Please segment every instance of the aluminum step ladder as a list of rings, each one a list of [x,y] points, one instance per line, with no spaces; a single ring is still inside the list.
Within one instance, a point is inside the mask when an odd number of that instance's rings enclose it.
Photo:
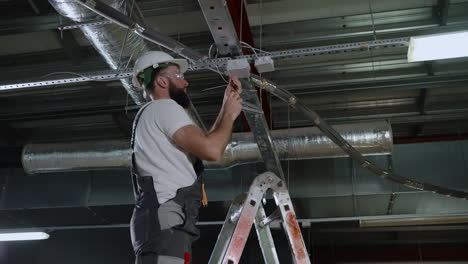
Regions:
[[[305,245],[295,213],[288,191],[284,182],[272,172],[266,172],[256,177],[251,185],[248,193],[237,196],[231,205],[225,221],[208,264],[238,264],[253,224],[254,224],[264,259],[266,264],[279,263],[277,254],[271,233],[269,225],[273,220],[280,219],[284,230],[288,240],[292,255],[293,262],[296,264],[302,264],[311,263]],[[272,190],[275,202],[278,207],[268,218],[261,203],[268,189]]]

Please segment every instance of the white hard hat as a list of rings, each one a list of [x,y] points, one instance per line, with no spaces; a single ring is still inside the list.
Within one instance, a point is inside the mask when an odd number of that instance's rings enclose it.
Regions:
[[[138,81],[137,76],[142,72],[149,67],[156,69],[160,64],[165,63],[173,63],[178,65],[181,73],[184,73],[188,68],[188,64],[187,60],[183,59],[175,59],[170,55],[164,52],[160,51],[151,51],[145,53],[140,57],[136,61],[133,69],[133,73],[132,82],[135,87],[140,88],[142,87],[141,83]]]

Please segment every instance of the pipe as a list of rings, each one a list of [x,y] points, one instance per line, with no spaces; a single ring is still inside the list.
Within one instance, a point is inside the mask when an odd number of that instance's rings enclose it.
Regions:
[[[416,214],[409,214],[405,215],[388,215],[366,216],[345,217],[325,218],[301,219],[296,219],[305,228],[310,228],[310,224],[323,223],[335,223],[355,221],[359,223],[359,228],[372,227],[395,227],[419,225],[432,225],[461,224],[468,223],[468,214],[446,214],[442,215]],[[27,228],[8,228],[0,229],[0,233],[23,232],[28,232],[43,231],[47,232],[67,230],[105,229],[129,228],[129,223],[124,224],[112,224],[90,225],[79,225],[57,226],[46,226]],[[195,224],[198,226],[223,225],[225,221],[200,221]],[[420,226],[418,229],[427,230],[421,227]]]
[[[468,215],[436,215],[428,217],[426,216],[411,216],[390,218],[376,219],[363,219],[359,220],[359,227],[383,227],[406,226],[434,225],[460,224],[464,224],[468,223]]]
[[[23,168],[29,174],[51,172],[108,169],[129,167],[131,162],[131,150],[128,141],[108,140],[106,141],[90,141],[66,143],[54,143],[28,144],[23,148],[22,159]],[[344,152],[316,128],[295,128],[295,129],[272,130],[272,139],[280,158],[293,160],[338,157],[347,156]],[[367,155],[383,155],[391,153],[393,145],[391,127],[386,121],[368,123],[339,125],[334,127],[355,147]],[[221,160],[217,162],[205,162],[207,169],[219,169],[241,164],[261,162],[261,155],[252,133],[235,133]]]
[[[86,37],[97,51],[104,59],[111,69],[115,70],[125,68],[131,61],[131,66],[137,58],[145,52],[150,50],[144,40],[134,33],[114,24],[105,24],[103,25],[88,25],[80,28]],[[93,12],[72,0],[49,0],[50,4],[56,9],[58,13],[76,22],[84,23],[91,21],[95,21],[102,18]],[[135,20],[143,24],[143,17],[137,5],[132,4],[126,0],[105,0],[109,5],[123,13],[128,15]],[[127,79],[121,79],[122,84],[136,104],[143,104],[145,100],[142,95],[142,91],[137,88],[133,87],[132,83]]]

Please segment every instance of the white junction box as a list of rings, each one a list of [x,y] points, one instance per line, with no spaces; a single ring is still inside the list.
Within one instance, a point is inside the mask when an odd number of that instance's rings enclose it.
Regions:
[[[247,59],[244,58],[242,59],[229,60],[227,63],[227,70],[229,74],[233,74],[239,78],[246,78],[250,76],[250,64],[249,64]]]
[[[264,57],[260,57],[255,60],[255,64],[254,64],[256,68],[259,73],[270,72],[275,70],[274,66],[274,62],[272,58],[270,56],[266,56]]]

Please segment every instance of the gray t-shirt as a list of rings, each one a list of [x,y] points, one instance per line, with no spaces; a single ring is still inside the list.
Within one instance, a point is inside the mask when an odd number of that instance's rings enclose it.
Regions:
[[[186,152],[181,148],[176,145],[172,139],[173,134],[179,129],[188,125],[195,125],[185,110],[172,99],[160,99],[150,102],[141,115],[136,129],[134,150],[137,170],[140,176],[152,176],[155,190],[160,204],[165,203],[166,201],[175,197],[177,189],[188,186],[193,184],[197,177],[193,167],[193,156]]]

